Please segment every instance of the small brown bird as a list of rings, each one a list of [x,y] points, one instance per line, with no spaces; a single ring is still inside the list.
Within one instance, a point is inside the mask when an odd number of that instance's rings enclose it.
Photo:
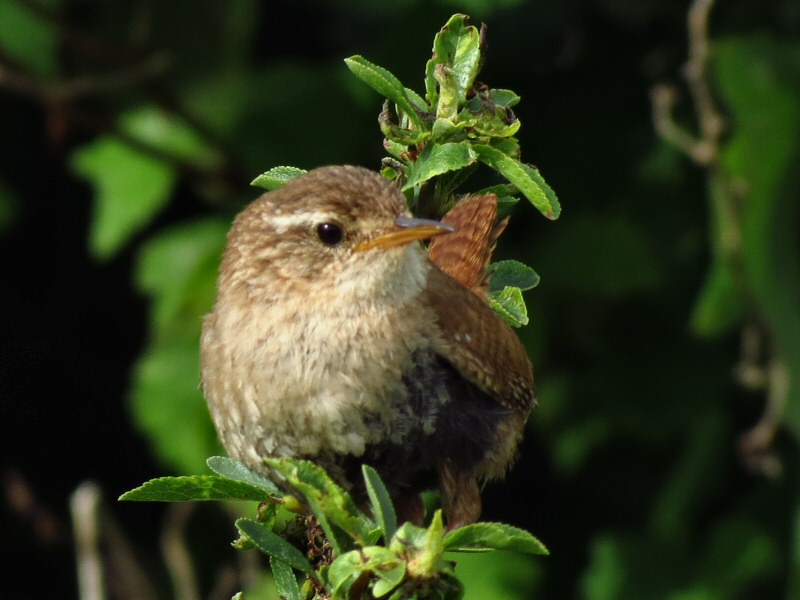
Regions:
[[[446,235],[453,228],[441,222],[412,218],[397,187],[376,173],[359,167],[336,166],[316,169],[257,199],[242,211],[232,226],[221,266],[215,308],[204,320],[201,345],[202,385],[219,436],[228,453],[255,469],[265,471],[264,457],[289,456],[313,459],[348,489],[358,485],[362,462],[377,468],[397,503],[402,518],[421,521],[420,490],[439,488],[449,528],[476,521],[480,512],[480,483],[503,476],[514,457],[528,415],[534,403],[532,367],[515,333],[485,302],[485,268],[498,231],[495,221],[496,201],[491,197],[491,222],[481,225],[483,242]],[[476,252],[481,256],[459,274],[459,247]],[[419,241],[441,235],[433,251],[442,270],[430,260]],[[453,221],[487,212],[466,203]]]

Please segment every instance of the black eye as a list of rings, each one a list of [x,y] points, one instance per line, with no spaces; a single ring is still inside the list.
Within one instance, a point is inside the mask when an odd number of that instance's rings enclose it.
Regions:
[[[344,237],[344,233],[341,227],[334,223],[323,223],[317,226],[317,234],[320,240],[323,243],[331,247],[336,246],[341,243]]]

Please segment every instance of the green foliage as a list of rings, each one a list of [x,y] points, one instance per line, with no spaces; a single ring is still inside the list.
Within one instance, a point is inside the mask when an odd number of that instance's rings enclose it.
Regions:
[[[362,471],[369,499],[369,514],[358,507],[349,493],[336,484],[320,467],[306,460],[283,458],[265,461],[280,478],[281,486],[295,493],[325,533],[324,540],[331,544],[331,554],[310,562],[312,547],[295,546],[287,528],[279,527],[262,517],[256,519],[240,518],[235,523],[242,537],[233,545],[244,550],[255,548],[269,556],[277,588],[283,598],[309,598],[305,591],[310,584],[317,591],[314,598],[328,594],[335,599],[377,598],[389,597],[395,600],[425,598],[457,599],[463,596],[464,588],[456,576],[455,565],[444,553],[509,550],[528,555],[545,555],[549,552],[537,539],[524,530],[499,523],[477,523],[446,532],[440,510],[435,511],[427,528],[405,523],[397,527],[394,507],[382,481],[374,469],[364,464]],[[224,500],[256,500],[281,504],[294,499],[279,493],[276,485],[231,458],[213,457],[207,461],[219,475],[158,478],[122,495],[119,500],[153,501]],[[298,571],[309,579],[301,588],[293,571]],[[313,544],[315,536],[307,531],[304,545]]]
[[[461,170],[480,162],[490,166],[506,178],[548,218],[556,219],[561,211],[554,193],[534,168],[519,161],[519,144],[514,137],[521,123],[510,109],[520,99],[508,90],[491,89],[476,81],[482,59],[481,35],[477,28],[470,25],[467,16],[458,14],[453,16],[435,37],[432,57],[427,63],[425,73],[426,99],[406,87],[391,73],[358,55],[344,60],[353,73],[394,105],[394,115],[388,102],[380,114],[379,122],[386,139],[385,146],[392,157],[385,160],[384,174],[392,179],[399,178],[413,201],[418,200],[423,189],[435,183],[434,212],[447,204],[454,178],[462,178]],[[425,212],[429,207],[419,207]]]
[[[90,241],[91,249],[98,258],[110,258],[138,231],[142,229],[168,202],[178,178],[177,166],[137,149],[113,136],[102,136],[75,152],[72,158],[72,166],[76,173],[90,182],[95,189],[96,204]],[[178,159],[185,159],[199,165],[214,163],[215,157],[187,125],[158,111],[152,107],[145,107],[121,116],[121,129],[134,140],[138,140],[157,151],[168,153]]]
[[[0,23],[6,24],[0,30],[0,46],[4,49],[18,62],[38,75],[51,76],[56,72],[56,64],[58,44],[58,37],[55,25],[36,17],[31,10],[20,3],[8,1],[0,3]],[[57,0],[47,0],[40,3],[48,8],[55,8],[61,3]]]
[[[294,167],[282,166],[270,169],[260,175],[251,182],[251,185],[269,190],[277,189],[283,186],[286,182],[307,172],[306,170]]]

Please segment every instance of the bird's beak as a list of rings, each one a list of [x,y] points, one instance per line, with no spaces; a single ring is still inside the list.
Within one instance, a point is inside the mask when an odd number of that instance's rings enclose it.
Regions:
[[[405,245],[414,241],[428,239],[438,235],[450,233],[456,230],[453,226],[435,220],[415,218],[401,216],[395,220],[395,229],[358,245],[353,250],[358,251],[364,251],[376,248],[385,249]]]

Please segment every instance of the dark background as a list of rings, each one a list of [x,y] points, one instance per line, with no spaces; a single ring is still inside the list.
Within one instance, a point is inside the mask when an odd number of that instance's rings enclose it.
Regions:
[[[765,389],[748,389],[734,377],[745,327],[764,342],[756,363],[770,364],[774,321],[745,293],[745,309],[723,326],[699,332],[691,318],[711,263],[714,243],[707,171],[658,138],[651,121],[650,89],[659,82],[673,82],[681,93],[676,119],[691,131],[697,129],[681,71],[687,52],[685,2],[602,0],[591,2],[336,2],[50,2],[5,1],[0,17],[0,428],[4,490],[0,524],[4,598],[76,597],[68,497],[82,481],[95,480],[105,493],[108,513],[123,530],[166,598],[172,595],[156,549],[166,510],[161,506],[116,504],[118,494],[158,475],[193,471],[214,448],[203,420],[192,354],[200,315],[208,308],[220,235],[200,246],[208,258],[161,321],[152,315],[171,293],[167,266],[153,284],[141,267],[177,228],[206,219],[221,231],[242,203],[258,194],[246,182],[273,165],[358,164],[377,168],[383,153],[376,120],[380,99],[349,74],[341,60],[356,52],[387,68],[419,92],[433,36],[455,10],[488,23],[489,55],[480,80],[519,92],[523,159],[536,165],[561,198],[564,216],[553,224],[520,203],[497,253],[532,264],[543,281],[526,295],[532,323],[520,332],[535,362],[540,400],[518,462],[507,481],[486,489],[484,518],[524,526],[550,547],[550,558],[515,562],[513,575],[496,560],[486,570],[492,598],[788,598],[797,589],[797,427],[779,426],[772,446],[755,457],[741,451],[741,436],[760,419],[765,403]],[[104,250],[90,242],[98,225],[98,182],[77,165],[80,150],[117,135],[126,114],[145,106],[176,107],[214,132],[204,138],[223,157],[208,169],[193,150],[167,161],[175,180],[155,210],[134,216],[137,226]],[[711,17],[711,37],[770,65],[781,56],[777,79],[798,99],[800,2],[719,1]],[[154,52],[170,57],[170,67],[152,79],[97,89],[63,100],[45,83],[129,72]],[[211,533],[192,544],[203,573],[231,558],[225,546],[232,535],[223,516],[203,508],[201,520]],[[779,221],[790,233],[789,267],[799,254],[796,188],[787,177],[777,191],[783,202]],[[201,423],[165,436],[141,398],[163,407],[175,396],[189,398],[166,425]],[[789,110],[767,110],[797,156],[797,133]],[[723,145],[737,132],[736,104],[719,93],[729,84],[714,88],[728,124]],[[30,48],[10,40],[15,28],[33,27]],[[770,50],[752,55],[754,38]],[[186,452],[165,448],[186,439]],[[212,576],[204,574],[200,585],[207,594]],[[162,379],[152,376],[154,365],[167,369]]]

